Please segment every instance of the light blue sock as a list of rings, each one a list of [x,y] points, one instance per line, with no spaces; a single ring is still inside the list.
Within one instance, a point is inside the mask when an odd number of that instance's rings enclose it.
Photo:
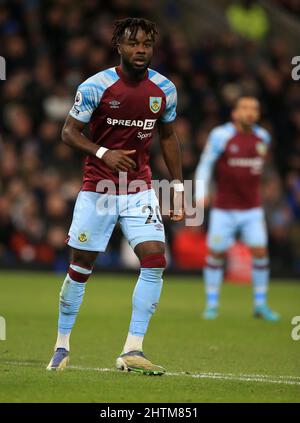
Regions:
[[[67,275],[62,286],[60,294],[59,309],[58,332],[62,334],[69,334],[72,329],[82,302],[86,286],[86,282],[77,282],[71,279],[69,275]]]
[[[132,304],[133,307],[129,331],[132,335],[139,336],[144,336],[147,330],[151,317],[155,311],[157,305],[159,301],[160,296],[163,283],[162,276],[164,268],[141,268],[139,277],[133,293]]]
[[[267,256],[263,258],[254,258],[253,261],[252,277],[253,281],[254,299],[254,307],[260,307],[265,305],[267,300],[267,294],[269,279],[269,260]]]
[[[212,256],[208,256],[206,260],[206,265],[203,272],[204,278],[206,297],[206,307],[218,307],[219,301],[219,296],[221,284],[223,279],[224,269],[224,260],[222,259],[216,258]]]

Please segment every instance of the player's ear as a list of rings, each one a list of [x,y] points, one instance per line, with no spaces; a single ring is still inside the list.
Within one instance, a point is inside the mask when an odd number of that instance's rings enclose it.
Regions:
[[[121,53],[120,48],[120,44],[117,44],[117,49],[119,56]]]

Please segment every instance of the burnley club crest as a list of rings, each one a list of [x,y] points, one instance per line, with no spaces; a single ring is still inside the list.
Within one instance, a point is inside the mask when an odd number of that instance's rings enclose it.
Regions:
[[[150,110],[154,113],[158,113],[160,111],[162,102],[162,98],[160,97],[150,97],[149,100]]]

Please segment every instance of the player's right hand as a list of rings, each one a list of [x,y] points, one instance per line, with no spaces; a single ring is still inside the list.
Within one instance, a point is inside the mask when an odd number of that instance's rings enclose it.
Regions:
[[[106,151],[102,157],[102,159],[107,166],[112,170],[116,172],[122,171],[125,172],[136,168],[136,164],[134,160],[129,157],[128,157],[136,152],[136,150],[125,150],[122,149],[118,150],[110,150]]]

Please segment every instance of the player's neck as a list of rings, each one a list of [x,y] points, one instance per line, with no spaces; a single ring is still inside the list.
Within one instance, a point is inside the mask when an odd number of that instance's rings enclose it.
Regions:
[[[119,71],[121,72],[123,77],[129,81],[136,82],[146,79],[146,78],[148,74],[148,69],[141,71],[137,71],[130,69],[123,63],[121,63],[118,67]]]
[[[234,124],[236,128],[239,131],[237,132],[247,133],[251,133],[252,131],[252,125],[243,125],[243,124],[238,122],[234,122]]]

